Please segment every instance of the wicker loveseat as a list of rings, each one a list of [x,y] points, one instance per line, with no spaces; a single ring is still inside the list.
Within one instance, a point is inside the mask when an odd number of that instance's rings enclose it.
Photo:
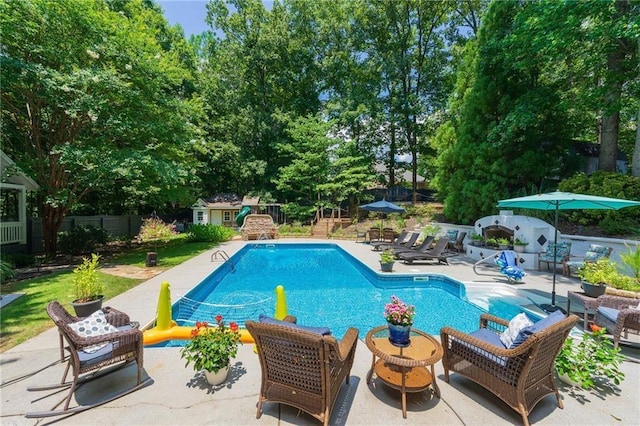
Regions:
[[[507,349],[500,340],[500,334],[509,326],[509,321],[487,314],[481,315],[479,331],[469,334],[447,327],[441,328],[441,338],[444,354],[442,359],[445,375],[445,381],[449,383],[449,372],[454,371],[474,381],[500,398],[521,415],[525,426],[529,425],[528,415],[538,402],[550,394],[555,394],[559,408],[563,408],[556,384],[554,364],[557,355],[570,331],[578,321],[578,317],[574,315],[565,318],[559,311],[532,326],[542,329],[530,328],[531,333],[518,347]]]
[[[243,240],[262,239],[275,239],[277,236],[277,229],[271,216],[266,214],[251,214],[246,216],[243,224],[240,229]]]
[[[262,415],[262,403],[267,402],[275,402],[295,407],[311,415],[327,425],[329,421],[331,410],[335,403],[343,381],[349,382],[351,368],[353,364],[358,336],[358,329],[349,328],[339,343],[333,336],[320,334],[322,331],[284,323],[294,322],[294,317],[287,317],[285,322],[271,319],[267,322],[246,321],[246,327],[255,340],[260,361],[262,373],[261,387],[257,407],[257,419]]]

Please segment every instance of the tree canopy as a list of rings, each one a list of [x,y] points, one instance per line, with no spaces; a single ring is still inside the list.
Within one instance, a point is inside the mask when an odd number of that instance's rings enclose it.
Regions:
[[[258,0],[210,0],[206,19],[212,30],[186,40],[180,26],[168,26],[160,7],[151,0],[0,0],[3,149],[41,186],[36,207],[44,222],[48,253],[55,253],[55,236],[63,217],[70,212],[99,213],[145,212],[189,205],[198,197],[224,192],[269,194],[301,217],[319,207],[358,202],[362,193],[373,184],[376,164],[383,163],[389,172],[387,185],[393,185],[400,170],[411,169],[415,195],[417,172],[430,178],[450,220],[466,223],[494,210],[497,199],[554,186],[580,168],[573,147],[576,141],[597,144],[601,170],[616,170],[618,148],[630,158],[633,175],[640,178],[640,64],[640,5],[629,0],[542,0],[537,2],[468,0],[324,1],[276,0],[269,10]]]

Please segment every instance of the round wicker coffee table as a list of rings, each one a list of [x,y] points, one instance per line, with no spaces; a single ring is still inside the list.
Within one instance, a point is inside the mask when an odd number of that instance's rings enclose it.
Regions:
[[[388,326],[378,326],[367,333],[365,343],[373,355],[371,368],[367,376],[367,383],[370,383],[373,373],[385,384],[401,392],[403,417],[406,418],[406,392],[422,392],[431,386],[435,395],[439,398],[440,394],[434,371],[434,364],[441,360],[443,353],[442,347],[436,339],[421,330],[412,328],[409,347],[395,347],[389,340]]]

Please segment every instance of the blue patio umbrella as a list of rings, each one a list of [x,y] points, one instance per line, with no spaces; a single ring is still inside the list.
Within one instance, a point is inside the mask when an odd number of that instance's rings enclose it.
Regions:
[[[554,224],[555,231],[554,240],[554,256],[552,296],[551,305],[540,305],[544,310],[549,312],[561,309],[555,305],[556,261],[558,214],[558,210],[585,209],[607,209],[616,210],[627,207],[640,206],[640,202],[621,199],[612,198],[556,191],[554,192],[502,200],[498,201],[498,207],[507,208],[514,208],[533,209],[551,211],[555,211]]]
[[[367,211],[371,211],[383,213],[404,213],[405,209],[393,203],[389,202],[385,200],[375,202],[359,206],[359,208]]]
[[[375,202],[359,206],[363,210],[379,212],[386,213],[404,213],[405,209],[393,203],[389,202],[385,200]]]

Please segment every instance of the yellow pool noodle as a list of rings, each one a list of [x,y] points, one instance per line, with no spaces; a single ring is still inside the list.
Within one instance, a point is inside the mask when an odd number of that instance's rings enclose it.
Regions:
[[[276,297],[275,318],[279,320],[283,320],[288,314],[285,294],[284,292],[284,288],[282,285],[278,285],[275,289]]]
[[[156,329],[161,331],[164,330],[168,330],[173,325],[171,308],[170,287],[169,283],[165,281],[161,283],[161,287],[159,297],[157,310],[157,314]]]

